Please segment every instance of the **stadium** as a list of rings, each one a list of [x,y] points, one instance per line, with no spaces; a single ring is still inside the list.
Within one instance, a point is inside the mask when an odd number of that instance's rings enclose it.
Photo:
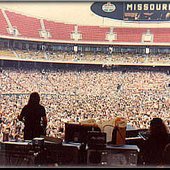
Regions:
[[[170,13],[169,11],[170,5],[169,1],[161,2],[152,1],[132,2],[128,1],[118,2],[79,2],[66,3],[62,2],[44,3],[1,3],[0,8],[0,19],[1,23],[0,30],[0,115],[1,120],[0,129],[0,136],[2,141],[4,132],[8,129],[10,140],[18,140],[22,141],[24,124],[16,118],[20,113],[23,106],[27,104],[30,93],[37,92],[41,95],[41,102],[45,107],[48,120],[46,131],[46,137],[51,140],[59,139],[66,140],[66,123],[70,122],[75,125],[86,121],[90,124],[101,124],[105,121],[114,120],[118,117],[123,117],[128,125],[136,133],[140,131],[143,133],[149,129],[150,122],[154,117],[161,117],[169,129],[170,123],[169,111],[170,103]],[[51,164],[55,162],[58,166],[85,165],[104,166],[101,160],[95,162],[95,160],[90,161],[89,155],[92,154],[92,150],[86,152],[85,158],[77,161],[77,152],[73,146],[73,150],[67,148],[63,151],[66,153],[60,161],[59,157],[52,161],[48,160]],[[126,142],[139,147],[142,139],[137,136],[129,136]],[[12,166],[18,165],[21,156],[18,153],[19,157],[6,161]],[[107,156],[107,166],[115,166],[113,159],[110,153]],[[69,149],[74,153],[76,158],[74,160],[70,157],[66,160],[67,155]],[[119,162],[119,166],[129,166],[129,162],[125,160],[124,164]],[[23,159],[21,165],[27,166],[31,164]],[[142,158],[138,158],[138,163],[143,166]],[[6,164],[2,158],[1,165]],[[80,141],[76,139],[76,143]],[[101,148],[99,153],[102,153]]]

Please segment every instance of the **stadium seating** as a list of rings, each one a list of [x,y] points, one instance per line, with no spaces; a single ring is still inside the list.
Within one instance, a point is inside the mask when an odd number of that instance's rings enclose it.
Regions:
[[[8,25],[3,15],[2,10],[0,10],[0,22],[1,20],[0,33],[2,35],[9,35],[7,32]]]
[[[107,41],[105,40],[106,36],[106,33],[110,32],[109,31],[109,27],[107,28],[95,26],[81,26],[80,25],[79,30],[82,35],[82,40],[85,41]]]
[[[154,29],[151,29],[153,34],[154,34],[154,42],[161,43],[165,42],[169,42],[170,41],[169,38],[170,28],[161,28],[163,29],[159,28],[160,29],[156,28],[152,28]]]
[[[113,31],[116,35],[115,39],[111,40],[111,42],[120,43],[141,43],[146,42],[142,40],[143,33],[144,34],[146,34],[147,30],[149,29],[154,38],[149,42],[148,43],[152,42],[153,43],[168,43],[170,42],[169,35],[169,28],[153,28],[131,27],[121,27],[123,26],[115,27],[113,25]],[[22,38],[33,39],[41,39],[44,37],[40,35],[39,31],[42,30],[40,19],[31,16],[27,16],[23,14],[12,12],[8,10],[4,10],[7,17],[9,21],[13,28],[18,28],[16,29],[20,32],[18,36]],[[47,38],[50,39],[60,41],[71,41],[69,42],[75,41],[72,37],[71,35],[74,31],[76,25],[62,22],[55,21],[51,21],[46,19],[43,19],[45,29],[49,32],[50,36],[50,37]],[[92,26],[82,25],[77,25],[77,31],[81,34],[81,38],[77,41],[86,42],[102,42],[109,43],[108,38],[107,40],[106,36],[110,31],[110,27],[108,26],[96,26],[90,25]],[[0,32],[1,36],[13,36],[11,33],[11,35],[7,32],[8,24],[2,12],[2,10],[0,10],[0,19],[1,23]]]
[[[13,26],[17,27],[17,28],[19,31],[22,37],[34,38],[38,38],[40,39],[39,31],[41,28],[41,27],[39,19],[23,15],[8,11],[6,11],[6,13],[12,25]]]
[[[146,32],[146,29],[138,28],[116,28],[115,27],[114,32],[117,32],[117,38],[118,36],[117,42],[134,42],[138,43],[136,42],[140,43],[141,42],[141,38],[142,34]]]
[[[74,25],[72,24],[66,24],[57,22],[44,20],[44,23],[47,30],[49,30],[50,34],[51,32],[52,39],[59,40],[71,40],[70,36],[74,29]]]

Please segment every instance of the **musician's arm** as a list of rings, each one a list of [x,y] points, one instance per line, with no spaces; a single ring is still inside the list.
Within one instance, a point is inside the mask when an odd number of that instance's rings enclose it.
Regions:
[[[43,121],[43,126],[46,127],[47,125],[47,117],[45,116],[42,117]]]

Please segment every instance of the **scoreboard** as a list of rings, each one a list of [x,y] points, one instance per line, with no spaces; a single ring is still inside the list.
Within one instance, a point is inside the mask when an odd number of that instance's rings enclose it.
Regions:
[[[121,2],[115,1],[117,2],[94,2],[91,7],[92,12],[102,17],[105,17],[119,20],[128,21],[170,21],[170,2],[166,1],[153,1],[138,2],[133,1]]]

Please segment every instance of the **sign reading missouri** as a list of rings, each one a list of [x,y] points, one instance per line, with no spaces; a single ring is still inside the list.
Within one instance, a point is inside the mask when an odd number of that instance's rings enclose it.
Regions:
[[[145,1],[147,2],[134,2],[136,1],[130,2],[131,1],[125,2],[120,2],[116,1],[118,2],[94,2],[91,7],[92,12],[93,12],[99,16],[118,20],[131,21],[170,21],[170,2],[165,1],[153,2]]]

